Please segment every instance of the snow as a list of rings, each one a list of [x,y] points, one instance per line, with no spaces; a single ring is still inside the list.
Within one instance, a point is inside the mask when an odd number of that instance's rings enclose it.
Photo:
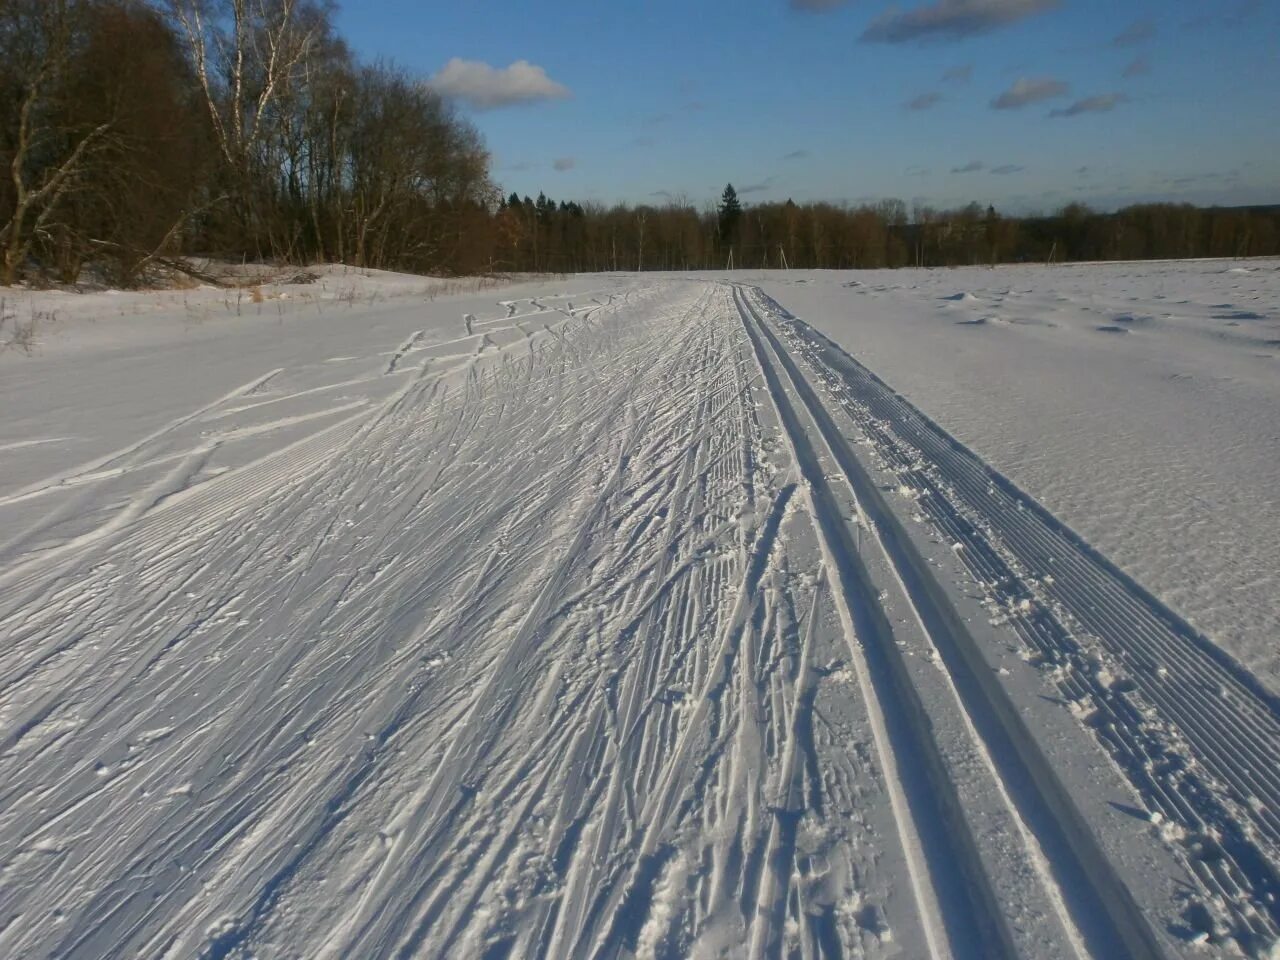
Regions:
[[[1264,684],[1218,653],[1216,642],[1274,686],[1275,455],[1276,265],[1204,263],[847,274],[605,275],[509,282],[441,281],[323,268],[314,283],[265,283],[255,292],[15,293],[8,308],[38,322],[33,352],[0,352],[0,955],[10,956],[994,957],[1271,956],[1280,926],[1271,879],[1280,863],[1280,718]]]
[[[1263,260],[1243,265],[1212,261],[818,273],[766,274],[764,289],[837,342],[1259,676],[1274,692],[1280,692],[1280,649],[1273,640],[1280,614],[1280,346],[1280,262]]]

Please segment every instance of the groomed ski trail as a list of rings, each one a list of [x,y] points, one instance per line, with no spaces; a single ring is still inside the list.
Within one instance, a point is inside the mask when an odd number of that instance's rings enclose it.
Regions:
[[[0,955],[20,957],[524,957],[1075,958],[1192,956],[1203,947],[1262,956],[1274,929],[1275,836],[1266,753],[1276,710],[1176,620],[831,344],[749,286],[662,279],[561,310],[503,301],[494,317],[466,315],[466,338],[431,344],[421,332],[382,347],[371,376],[390,385],[382,398],[330,407],[313,429],[263,457],[196,484],[199,445],[97,528],[60,544],[51,540],[68,510],[32,518],[30,544],[0,575]],[[1036,718],[993,668],[992,636],[1026,647],[1043,703],[1073,731],[1057,748],[1116,764],[1086,787],[1070,783]],[[1002,623],[977,631],[947,578],[966,570]],[[1161,698],[1128,672],[1154,651],[1184,696]],[[1109,796],[1145,803],[1165,830],[1106,807]],[[925,553],[911,516],[946,540],[946,563]],[[1136,826],[1127,848],[1096,826],[1103,813]],[[145,439],[123,454],[159,462]],[[1189,695],[1204,677],[1227,693]]]
[[[898,565],[908,566],[926,603],[948,604],[939,577],[930,575],[904,529],[905,519],[925,525],[952,552],[977,588],[991,623],[1012,631],[1017,639],[1008,649],[1042,675],[1046,685],[1103,747],[1138,802],[1125,811],[1148,821],[1182,863],[1190,881],[1179,895],[1180,916],[1170,929],[1178,940],[1250,956],[1270,957],[1279,945],[1276,759],[1280,754],[1280,710],[1260,684],[1158,601],[827,338],[753,287],[739,292],[742,305],[768,332],[793,374],[806,381],[805,391],[850,478],[857,476]],[[971,674],[986,691],[979,698],[1003,713],[1030,765],[1039,765],[1034,738],[1024,736],[996,677],[1009,674],[1001,650],[965,642],[960,651]],[[1077,810],[1070,809],[1069,789],[1044,767],[1032,778],[1048,785],[1045,798],[1075,835],[1070,848],[1090,851],[1089,877],[1108,873]],[[1136,910],[1111,876],[1106,903],[1121,924]],[[907,509],[893,510],[884,491],[893,491]],[[952,618],[952,630],[963,636],[968,630]]]

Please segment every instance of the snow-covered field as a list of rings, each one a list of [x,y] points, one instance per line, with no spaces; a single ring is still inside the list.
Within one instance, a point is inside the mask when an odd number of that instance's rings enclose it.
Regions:
[[[1076,265],[803,275],[763,284],[789,308],[828,334],[960,440],[1028,492],[1280,693],[1280,261]]]
[[[881,273],[578,277],[490,288],[329,271],[313,285],[267,284],[259,293],[19,294],[5,302],[18,323],[38,319],[34,348],[0,355],[0,955],[18,957],[1272,957],[1280,947],[1280,713],[1276,693],[1280,276],[1274,263],[1202,263]]]

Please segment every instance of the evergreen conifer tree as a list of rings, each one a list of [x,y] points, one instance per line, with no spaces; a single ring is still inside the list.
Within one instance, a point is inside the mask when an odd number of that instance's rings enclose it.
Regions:
[[[737,226],[742,213],[742,207],[734,188],[730,182],[725,188],[721,198],[719,209],[719,228],[721,241],[724,246],[731,246],[736,238]]]

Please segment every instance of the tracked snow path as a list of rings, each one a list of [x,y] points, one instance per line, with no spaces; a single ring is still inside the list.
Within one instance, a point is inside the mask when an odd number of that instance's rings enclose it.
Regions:
[[[824,541],[842,575],[858,645],[865,651],[865,666],[891,735],[881,745],[882,756],[914,757],[919,769],[904,780],[904,794],[917,822],[933,828],[922,837],[920,870],[933,882],[946,936],[957,953],[967,956],[1068,955],[1158,957],[1157,941],[1100,850],[1018,717],[974,665],[973,639],[930,587],[932,572],[895,528],[879,494],[821,402],[745,291],[735,288],[736,302],[755,343],[775,400],[805,474]],[[841,508],[820,463],[828,458],[838,464],[858,516],[865,517],[871,532],[865,549],[840,520]],[[894,624],[884,615],[901,602],[912,615]],[[1021,837],[1021,847],[1001,845],[1001,837]],[[944,672],[930,668],[940,659]]]
[[[338,356],[335,383],[275,370],[124,449],[12,493],[31,514],[0,555],[0,957],[485,957],[1114,958],[1176,955],[1195,940],[1262,956],[1274,931],[1273,706],[1144,595],[838,351],[755,291],[720,283],[668,281],[619,287],[616,293],[502,302],[495,317],[471,313],[443,340],[407,325],[359,376]],[[223,445],[280,432],[263,456],[208,470]],[[1016,644],[1042,669],[1012,685],[994,666]],[[988,586],[988,611],[950,589],[964,568]],[[913,511],[946,542],[935,557],[908,520]],[[1161,655],[1147,678],[1128,657]],[[1118,766],[1072,778],[1109,753]]]
[[[793,372],[802,367],[829,399],[809,398],[828,425],[841,464],[871,500],[881,500],[833,417],[860,433],[875,462],[915,511],[946,539],[984,592],[988,608],[1020,637],[1019,655],[1040,669],[1076,715],[1092,729],[1169,843],[1179,851],[1198,890],[1188,896],[1184,916],[1191,938],[1229,944],[1249,955],[1269,955],[1280,942],[1279,834],[1280,718],[1276,703],[1256,681],[1004,479],[982,463],[831,342],[754,289],[738,295],[750,316],[769,316],[777,345]],[[868,510],[894,542],[887,548],[909,565],[911,548],[884,502]],[[998,709],[1003,698],[980,653],[969,646],[973,675],[988,689],[980,697]],[[1056,807],[1069,793],[1045,770],[1032,776],[1044,784],[1046,802]],[[1034,742],[1018,737],[1031,765],[1036,763]],[[1088,843],[1087,829],[1069,843],[1077,852]],[[1062,808],[1056,818],[1068,826],[1078,813]],[[1120,891],[1115,886],[1105,902],[1114,911]],[[1122,900],[1117,922],[1133,909]],[[1100,860],[1086,871],[1097,881]],[[947,663],[953,677],[965,668]]]
[[[638,289],[595,311],[575,311],[521,346],[446,363],[397,349],[396,371],[418,364],[395,394],[253,464],[115,519],[105,529],[2,571],[1,633],[0,952],[8,956],[678,956],[692,950],[777,955],[783,939],[809,956],[926,954],[895,827],[816,543],[796,498],[790,463],[757,412],[754,361],[725,287],[688,284]]]

